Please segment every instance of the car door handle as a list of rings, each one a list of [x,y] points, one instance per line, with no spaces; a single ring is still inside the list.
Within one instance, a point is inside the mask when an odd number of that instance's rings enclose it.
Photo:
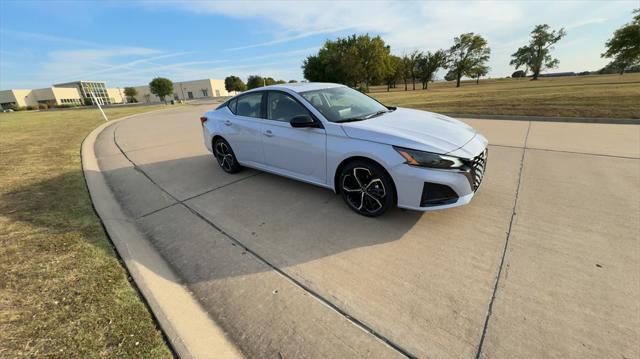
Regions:
[[[225,120],[224,123],[227,127],[228,126],[232,125],[232,122],[229,120]]]
[[[264,133],[264,135],[268,137],[272,137],[273,135],[272,131],[270,130],[266,130]]]

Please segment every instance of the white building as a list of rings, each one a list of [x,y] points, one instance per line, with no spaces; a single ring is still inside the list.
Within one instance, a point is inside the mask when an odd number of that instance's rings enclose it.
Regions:
[[[164,100],[189,100],[205,98],[210,98],[228,96],[232,96],[236,94],[235,92],[229,92],[225,90],[224,80],[210,79],[178,82],[173,82],[173,95]],[[149,85],[144,86],[139,86],[135,87],[138,93],[135,97],[138,102],[156,102],[160,101],[160,98],[150,92]]]
[[[94,104],[93,95],[101,105],[110,104],[125,103],[123,88],[106,88],[105,83],[93,81],[78,81],[68,83],[54,85],[51,87],[39,89],[15,89],[0,91],[0,108],[5,109],[15,106],[20,107],[24,107],[31,106],[36,107],[40,104],[45,104],[50,107],[62,105],[73,105]]]

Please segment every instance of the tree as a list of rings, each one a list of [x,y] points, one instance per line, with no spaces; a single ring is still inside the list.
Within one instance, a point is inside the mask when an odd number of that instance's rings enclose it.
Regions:
[[[232,75],[225,78],[225,89],[229,92],[235,92],[233,91],[239,92],[243,91],[246,89],[246,85],[244,83],[239,77],[235,76]]]
[[[529,63],[531,63],[531,55],[530,57],[531,52],[529,46],[525,46],[518,49],[515,53],[511,55],[513,59],[509,62],[511,66],[515,66],[516,70],[522,68],[525,70],[520,70],[525,74],[521,77],[525,77],[529,70]]]
[[[397,81],[402,78],[402,60],[399,56],[390,55],[389,62],[390,66],[385,77],[385,81],[387,85],[387,91],[390,91],[391,88],[395,88]]]
[[[447,68],[449,59],[446,51],[442,50],[439,50],[433,53],[429,52],[424,53],[419,59],[417,66],[418,70],[418,76],[422,83],[422,89],[428,89],[428,82],[433,80],[435,73],[441,68]]]
[[[288,83],[297,83],[298,81],[294,79],[290,80],[289,79]]]
[[[532,80],[537,80],[540,74],[543,70],[557,67],[560,61],[552,57],[550,53],[556,43],[566,35],[566,30],[562,27],[559,31],[551,30],[547,24],[541,25],[537,25],[531,33],[531,38],[529,44],[519,48],[516,52],[511,55],[513,59],[511,60],[510,64],[516,67],[516,70],[521,67],[525,67],[525,73],[528,68],[533,72],[533,76]]]
[[[373,37],[367,35],[354,35],[344,38],[339,38],[334,41],[327,40],[324,45],[318,52],[318,54],[307,57],[304,61],[302,67],[305,79],[311,81],[336,82],[355,87],[362,83],[362,88],[366,89],[369,85],[382,83],[387,75],[391,68],[390,49],[379,36]]]
[[[303,76],[307,81],[315,82],[322,81],[322,79],[326,78],[324,71],[326,65],[320,57],[320,54],[316,55],[309,56],[303,60],[302,70],[303,68]]]
[[[265,85],[266,81],[261,76],[257,75],[250,75],[247,80],[246,87],[247,89],[251,89],[261,87]]]
[[[380,36],[371,38],[368,34],[356,37],[356,49],[360,61],[359,67],[363,73],[359,74],[359,81],[364,82],[366,89],[370,85],[382,82],[386,75],[391,71],[390,47],[386,45]]]
[[[401,73],[404,84],[405,90],[406,91],[408,90],[407,83],[409,77],[410,79],[411,73],[410,67],[411,65],[410,60],[408,55],[403,55],[402,59],[401,57],[402,62],[401,67]]]
[[[125,87],[124,90],[125,97],[127,98],[127,102],[136,102],[135,96],[139,95],[138,94],[138,91],[133,87]]]
[[[173,83],[169,79],[160,77],[156,77],[149,83],[150,91],[153,95],[154,94],[159,97],[162,102],[165,102],[165,97],[171,95],[173,92]]]
[[[478,64],[470,69],[466,74],[468,77],[475,78],[476,80],[476,84],[479,84],[479,81],[480,77],[485,76],[487,75],[489,70],[491,68],[485,65]]]
[[[310,56],[305,59],[302,66],[305,79],[314,82],[335,82],[345,84],[353,87],[357,87],[358,80],[362,77],[362,71],[357,51],[356,41],[357,37],[355,35],[345,38],[339,38],[334,41],[327,40],[317,55]]]
[[[618,29],[614,32],[613,37],[605,43],[606,51],[601,56],[605,58],[609,58],[613,59],[607,66],[618,70],[619,74],[622,75],[626,68],[640,64],[640,8],[634,10],[633,13],[636,14],[631,22]]]
[[[406,70],[409,74],[413,84],[413,90],[415,90],[415,86],[416,74],[418,70],[418,66],[417,66],[422,56],[421,52],[417,50],[413,50],[406,58],[407,58],[406,65]]]
[[[485,64],[489,59],[491,51],[485,39],[480,35],[476,34],[472,33],[464,33],[459,36],[454,38],[454,45],[449,49],[450,65],[450,70],[455,77],[456,81],[456,87],[460,87],[460,83],[462,76],[469,73],[472,69]]]

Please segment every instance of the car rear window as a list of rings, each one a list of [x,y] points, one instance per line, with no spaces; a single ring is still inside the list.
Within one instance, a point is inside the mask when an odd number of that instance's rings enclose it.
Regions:
[[[232,113],[236,114],[237,97],[233,99],[229,100],[226,105],[230,110]]]

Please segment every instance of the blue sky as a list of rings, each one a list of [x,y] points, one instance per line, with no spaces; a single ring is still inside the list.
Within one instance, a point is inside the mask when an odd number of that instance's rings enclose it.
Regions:
[[[486,37],[492,50],[490,77],[511,75],[514,69],[508,65],[511,53],[527,42],[530,30],[537,24],[546,23],[555,28],[565,27],[569,33],[556,47],[554,53],[560,60],[558,71],[596,70],[608,62],[599,56],[614,30],[630,20],[632,10],[640,6],[640,1],[501,1],[497,2],[393,1],[344,1],[340,2],[288,1],[273,2],[175,1],[22,1],[0,0],[0,89],[48,87],[52,84],[82,79],[107,81],[109,87],[147,84],[154,76],[164,76],[176,81],[206,78],[223,78],[232,74],[245,78],[252,73],[287,80],[302,80],[301,61],[318,50],[326,40],[357,33],[380,34],[395,54],[401,55],[414,49],[431,50],[450,47],[454,36],[464,32],[476,32]]]

